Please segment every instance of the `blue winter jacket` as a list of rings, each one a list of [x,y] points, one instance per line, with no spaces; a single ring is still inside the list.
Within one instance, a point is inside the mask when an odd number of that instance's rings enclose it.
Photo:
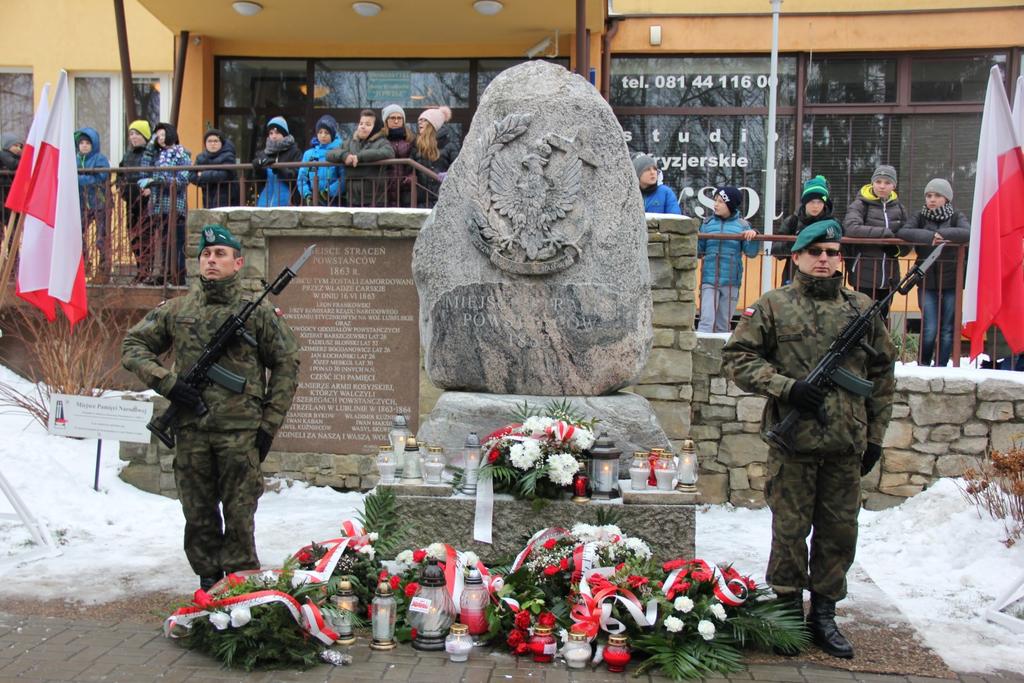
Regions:
[[[110,168],[110,163],[106,156],[100,152],[100,138],[98,132],[90,127],[85,127],[74,132],[74,137],[76,144],[76,162],[78,168]],[[105,206],[107,185],[109,181],[109,173],[78,174],[78,180],[81,209],[99,209]],[[77,142],[81,136],[85,136],[91,141],[92,149],[88,155],[84,156],[77,152]]]
[[[319,192],[327,191],[330,198],[335,198],[345,190],[344,166],[335,165],[327,167],[308,168],[304,167],[299,170],[298,179],[298,186],[300,193],[303,198],[309,197],[312,193],[312,186],[314,171],[315,170]],[[318,142],[312,147],[304,152],[302,159],[303,162],[313,161],[318,162],[326,161],[327,153],[342,146],[340,138],[336,136],[331,142],[325,145]]]
[[[701,283],[722,286],[739,286],[742,280],[743,268],[742,254],[753,258],[759,254],[759,241],[744,241],[738,237],[742,232],[751,229],[751,225],[736,212],[726,220],[712,214],[701,226],[698,232],[702,235],[714,233],[738,236],[736,239],[698,239],[698,256],[703,258],[701,278]]]
[[[657,185],[653,191],[648,194],[641,191],[644,198],[645,212],[650,213],[677,214],[681,215],[682,211],[674,192],[665,185]]]

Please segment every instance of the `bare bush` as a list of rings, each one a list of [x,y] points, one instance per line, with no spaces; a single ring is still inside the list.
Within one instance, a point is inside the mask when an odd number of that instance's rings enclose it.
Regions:
[[[1015,445],[1004,453],[994,450],[987,460],[982,463],[979,469],[969,468],[964,472],[962,485],[958,484],[963,495],[978,509],[979,515],[984,511],[992,518],[1002,522],[1008,537],[1002,542],[1008,547],[1013,546],[1024,534],[1024,449],[1019,445]]]
[[[118,370],[118,349],[125,330],[125,323],[118,318],[116,305],[95,309],[72,329],[67,320],[58,310],[57,320],[50,323],[38,309],[26,306],[11,306],[8,310],[12,327],[4,332],[19,341],[30,361],[24,371],[25,378],[34,384],[34,391],[23,393],[14,386],[0,381],[0,407],[27,412],[46,429],[48,421],[51,394],[99,396],[114,388],[113,379]],[[7,357],[1,359],[9,365]]]

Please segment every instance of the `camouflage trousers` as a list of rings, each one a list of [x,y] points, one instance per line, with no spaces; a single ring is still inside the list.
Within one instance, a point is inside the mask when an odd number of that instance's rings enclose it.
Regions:
[[[858,515],[861,501],[860,476],[860,458],[852,453],[821,458],[806,458],[785,455],[771,448],[768,459],[769,476],[765,486],[766,500],[772,512],[772,543],[766,579],[776,592],[782,594],[807,589],[833,600],[843,600],[847,592],[846,575],[854,560],[858,530]],[[806,542],[810,533],[810,549]]]
[[[213,576],[222,571],[229,572],[260,567],[255,548],[254,516],[263,487],[258,451],[255,445],[256,430],[241,430],[233,432],[212,432],[190,429],[179,429],[173,469],[178,493],[185,519],[184,550],[194,572],[200,576]]]

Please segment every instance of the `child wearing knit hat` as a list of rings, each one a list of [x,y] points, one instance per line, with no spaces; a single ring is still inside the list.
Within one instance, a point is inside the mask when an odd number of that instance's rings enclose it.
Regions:
[[[873,239],[894,238],[896,233],[907,220],[908,216],[895,191],[897,183],[897,173],[893,165],[881,164],[874,169],[870,183],[863,186],[857,196],[849,205],[843,220],[843,232],[846,237]],[[890,244],[884,245],[862,244],[847,249],[850,253],[846,260],[848,281],[851,287],[876,299],[884,298],[901,277],[898,257],[909,252],[909,248]],[[883,311],[883,318],[888,323],[888,305]]]
[[[800,205],[796,212],[783,219],[775,234],[797,236],[806,227],[815,222],[831,218],[833,213],[833,205],[830,193],[830,184],[824,176],[817,175],[805,181],[802,188]],[[778,258],[784,260],[783,285],[791,281],[794,267],[789,257],[792,242],[774,242],[771,248],[772,254]]]
[[[681,216],[682,212],[673,190],[662,184],[658,184],[658,171],[655,159],[648,155],[640,154],[633,161],[634,169],[637,175],[646,213],[676,214]]]
[[[726,186],[717,189],[714,194],[714,213],[699,227],[699,237],[714,234],[729,235],[731,239],[698,239],[698,257],[703,259],[701,267],[701,291],[699,332],[730,332],[732,317],[736,310],[743,273],[743,255],[751,259],[759,254],[759,243],[752,240],[757,234],[743,217],[741,210],[742,194],[738,187]]]
[[[966,244],[970,238],[970,224],[966,216],[952,207],[953,192],[950,182],[941,178],[934,178],[926,184],[924,196],[924,207],[895,231],[897,237],[914,244],[918,263],[924,262],[939,244],[948,243],[917,288],[922,318],[921,323],[920,366],[931,365],[937,338],[939,342],[935,363],[938,367],[946,366],[951,356],[954,333],[958,249],[952,244]]]

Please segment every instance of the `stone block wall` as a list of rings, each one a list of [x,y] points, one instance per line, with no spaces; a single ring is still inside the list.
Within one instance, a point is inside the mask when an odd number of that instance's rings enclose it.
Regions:
[[[637,384],[627,389],[648,399],[670,441],[677,449],[683,439],[694,439],[701,459],[700,491],[703,501],[753,507],[764,505],[767,447],[759,438],[759,422],[765,399],[745,393],[721,375],[721,351],[725,338],[695,334],[698,220],[650,216],[648,220],[648,251],[652,281],[654,348]],[[1024,439],[1024,385],[999,379],[976,383],[970,379],[899,377],[893,419],[885,439],[883,464],[864,479],[865,504],[872,509],[893,505],[922,490],[939,477],[956,476],[992,448],[1005,449],[1016,439]],[[256,286],[260,277],[266,277],[266,238],[281,235],[414,238],[428,213],[423,211],[291,209],[237,210],[191,211],[189,219],[189,268],[194,270],[199,228],[206,223],[223,222],[244,242],[247,265],[243,273]],[[263,467],[266,473],[344,489],[368,489],[377,483],[371,454],[271,453]],[[143,489],[174,497],[172,454],[156,442],[150,445],[122,444],[122,459],[130,461],[121,476]],[[422,420],[431,411],[441,392],[428,380],[421,361],[419,414]]]

